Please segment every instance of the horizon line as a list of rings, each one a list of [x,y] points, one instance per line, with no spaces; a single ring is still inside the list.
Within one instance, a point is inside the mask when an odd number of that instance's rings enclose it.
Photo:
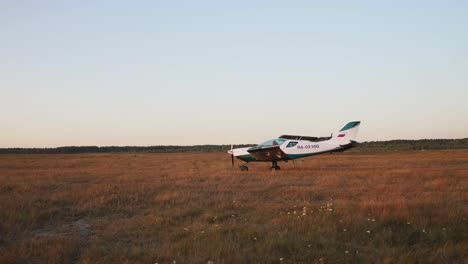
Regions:
[[[207,146],[219,146],[242,145],[258,145],[255,143],[241,143],[237,144],[205,144],[183,145],[176,145],[172,144],[164,145],[66,145],[51,147],[6,147],[0,146],[0,149],[54,149],[58,148],[77,147],[99,147],[97,148],[115,147],[165,147],[169,146],[174,147],[184,147]],[[468,136],[463,138],[434,138],[412,139],[401,139],[379,140],[374,140],[358,142],[359,143],[383,142],[396,141],[411,141],[434,140],[468,140]]]

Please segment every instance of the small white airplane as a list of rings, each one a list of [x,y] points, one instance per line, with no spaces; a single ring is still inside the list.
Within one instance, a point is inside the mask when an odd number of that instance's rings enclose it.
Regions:
[[[234,166],[234,158],[247,162],[239,167],[243,172],[248,170],[247,164],[250,162],[272,162],[271,170],[281,170],[277,163],[279,161],[285,161],[297,159],[320,154],[336,152],[342,152],[357,145],[356,138],[361,121],[353,121],[346,124],[335,136],[325,137],[296,136],[294,135],[283,135],[278,138],[269,140],[253,147],[238,148],[234,149],[232,145],[228,152],[231,156],[232,166]]]

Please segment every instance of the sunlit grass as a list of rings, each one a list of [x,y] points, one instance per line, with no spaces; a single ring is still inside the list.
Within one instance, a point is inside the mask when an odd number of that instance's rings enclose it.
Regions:
[[[413,262],[465,262],[468,248],[467,221],[468,151],[460,150],[368,154],[350,153],[335,155],[323,155],[281,165],[282,171],[271,172],[267,163],[252,164],[248,173],[230,168],[230,158],[226,153],[168,154],[4,155],[0,158],[0,263],[30,262],[35,263],[174,263],[267,263]],[[73,224],[79,220],[87,225],[85,231]]]

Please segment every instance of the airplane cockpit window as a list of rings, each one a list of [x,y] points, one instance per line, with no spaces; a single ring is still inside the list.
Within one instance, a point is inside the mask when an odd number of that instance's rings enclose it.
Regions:
[[[298,143],[299,142],[292,141],[288,143],[286,147],[288,148],[296,146]]]
[[[258,145],[261,146],[274,146],[283,144],[286,140],[287,139],[278,138],[277,139],[273,139],[262,143]]]

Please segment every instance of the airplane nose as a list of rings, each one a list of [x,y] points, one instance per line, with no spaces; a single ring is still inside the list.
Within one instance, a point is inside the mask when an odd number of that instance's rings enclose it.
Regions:
[[[227,153],[232,155],[234,153],[233,150],[229,150],[228,152],[227,150]]]

